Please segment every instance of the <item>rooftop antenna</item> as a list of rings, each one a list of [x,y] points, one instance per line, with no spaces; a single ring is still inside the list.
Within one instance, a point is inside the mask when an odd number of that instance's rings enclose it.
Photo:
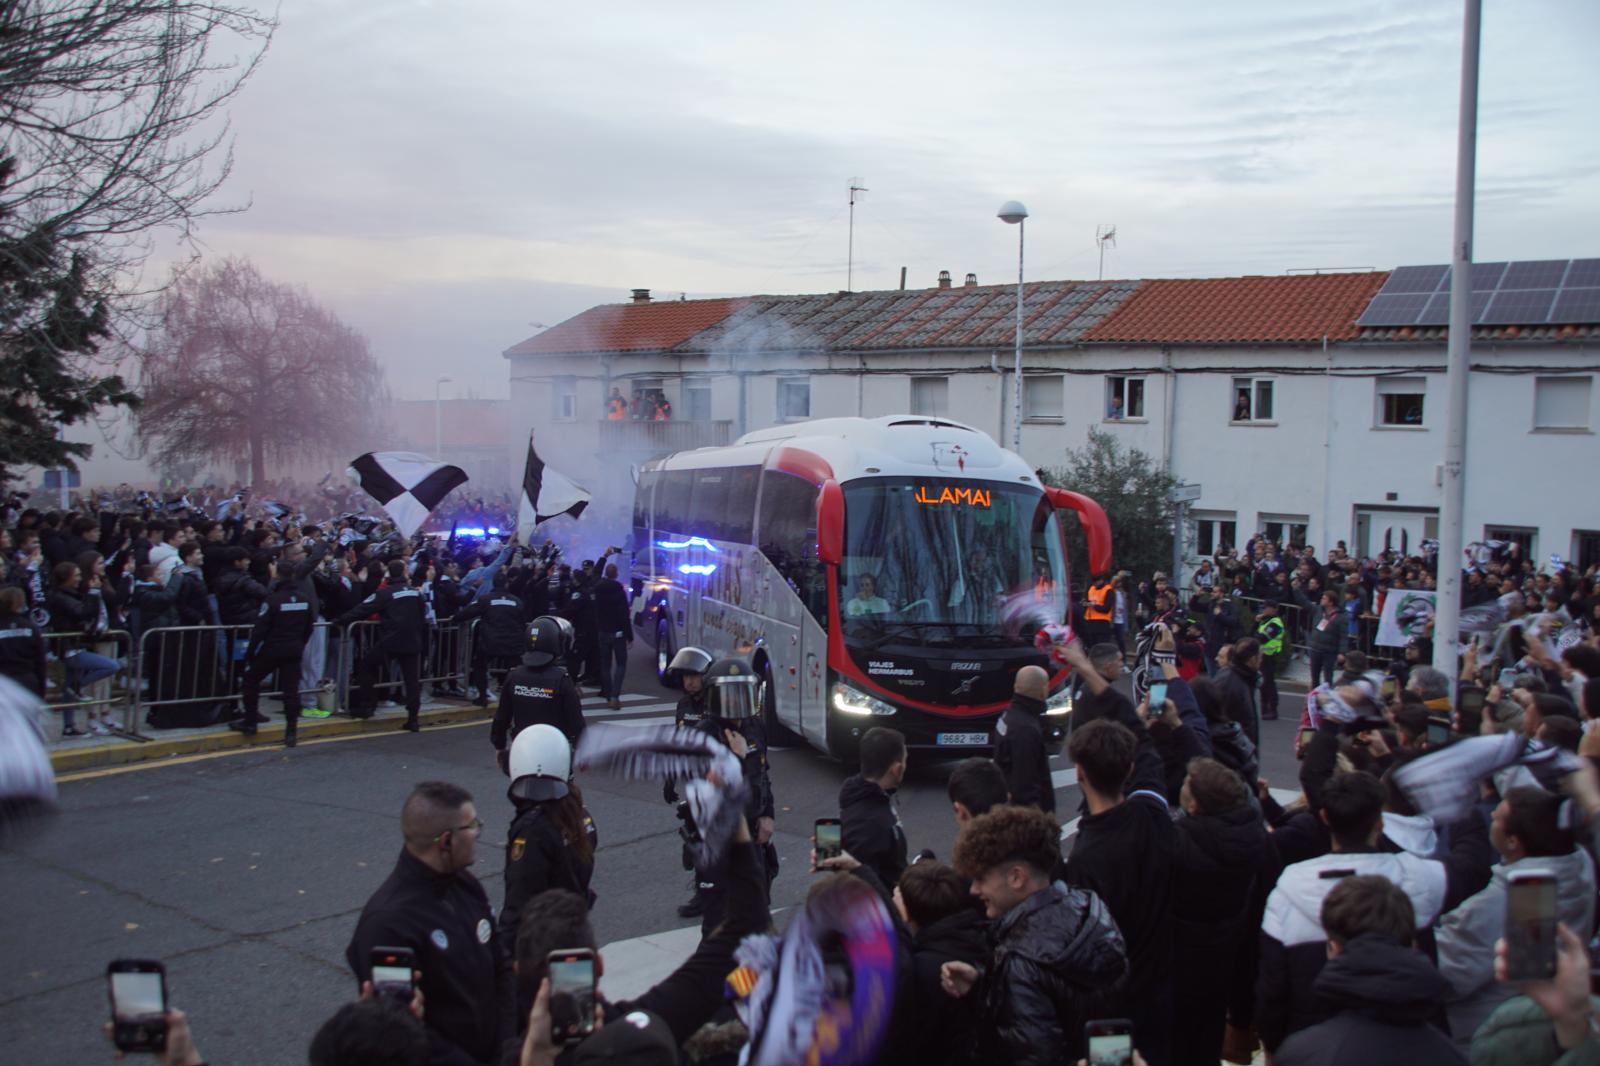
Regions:
[[[853,231],[854,209],[856,202],[856,193],[870,191],[859,183],[864,179],[858,176],[850,178],[849,191],[849,245],[847,255],[847,291],[853,291]]]
[[[1103,280],[1104,260],[1105,251],[1107,246],[1116,248],[1116,224],[1099,224],[1096,231],[1096,241],[1099,248],[1099,269],[1097,280]]]

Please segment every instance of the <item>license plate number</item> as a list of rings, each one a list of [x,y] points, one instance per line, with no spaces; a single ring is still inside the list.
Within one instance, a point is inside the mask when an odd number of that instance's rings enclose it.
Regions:
[[[964,747],[985,746],[989,745],[989,734],[981,732],[977,733],[942,733],[936,734],[936,746],[955,746]]]

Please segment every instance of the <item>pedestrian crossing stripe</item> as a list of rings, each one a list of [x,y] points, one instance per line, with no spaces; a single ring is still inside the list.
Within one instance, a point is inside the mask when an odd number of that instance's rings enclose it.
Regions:
[[[647,702],[661,699],[659,697],[645,694],[627,693],[618,697],[619,701],[625,703]],[[582,701],[585,705],[604,706],[608,703],[604,697],[597,695],[583,695]]]
[[[586,720],[608,719],[635,715],[676,711],[676,702],[660,702],[650,704],[626,706],[620,709],[607,709],[603,707],[594,709],[584,708],[584,716]]]

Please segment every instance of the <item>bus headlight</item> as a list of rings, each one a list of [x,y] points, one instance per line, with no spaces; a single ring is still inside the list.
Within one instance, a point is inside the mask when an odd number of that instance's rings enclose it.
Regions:
[[[835,683],[833,691],[833,704],[836,710],[848,714],[866,716],[870,715],[879,716],[895,715],[896,710],[891,704],[842,683]]]
[[[1060,716],[1072,713],[1073,707],[1073,698],[1070,685],[1046,700],[1045,716]]]

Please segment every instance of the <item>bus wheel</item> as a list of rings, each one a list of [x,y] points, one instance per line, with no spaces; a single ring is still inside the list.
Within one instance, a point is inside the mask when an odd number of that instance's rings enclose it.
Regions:
[[[763,719],[768,745],[776,747],[789,747],[804,743],[803,739],[781,723],[776,710],[777,697],[770,664],[764,661],[760,669],[763,697]]]
[[[658,679],[664,687],[675,689],[681,687],[681,680],[674,674],[669,674],[668,667],[675,653],[670,621],[664,617],[657,617],[655,638],[657,671]]]

